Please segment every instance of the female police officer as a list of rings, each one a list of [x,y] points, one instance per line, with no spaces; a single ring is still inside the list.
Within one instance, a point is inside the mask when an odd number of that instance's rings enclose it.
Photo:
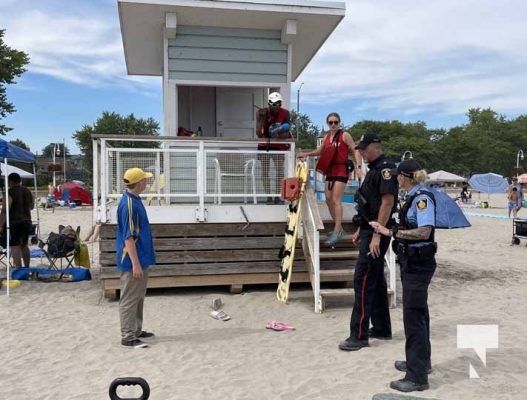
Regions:
[[[401,278],[403,294],[403,317],[406,341],[405,349],[406,355],[406,361],[395,361],[395,368],[406,373],[403,379],[391,382],[390,387],[403,392],[421,391],[429,388],[428,375],[431,371],[431,353],[429,315],[427,301],[429,284],[436,268],[435,254],[438,247],[434,241],[435,213],[434,197],[422,185],[426,178],[426,173],[415,160],[409,159],[400,163],[398,167],[391,171],[392,175],[397,175],[399,187],[406,191],[406,200],[401,207],[399,214],[399,228],[388,229],[377,222],[370,222],[371,226],[380,234],[394,237],[394,249],[397,254],[401,270]]]

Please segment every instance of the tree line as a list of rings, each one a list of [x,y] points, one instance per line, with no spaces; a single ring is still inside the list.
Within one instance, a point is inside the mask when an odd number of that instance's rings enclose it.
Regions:
[[[467,177],[477,173],[495,172],[506,177],[516,176],[517,172],[522,173],[526,171],[527,159],[522,160],[520,150],[527,154],[527,115],[521,115],[511,120],[489,108],[474,108],[467,111],[467,123],[447,129],[429,129],[423,121],[404,123],[397,121],[382,121],[364,120],[342,128],[349,132],[357,143],[365,132],[376,132],[381,138],[385,153],[395,161],[399,161],[405,152],[411,152],[412,157],[419,161],[428,172],[443,170]],[[292,112],[293,126],[298,147],[306,149],[316,147],[317,137],[324,133],[312,124],[308,116]],[[520,168],[516,169],[517,161]]]

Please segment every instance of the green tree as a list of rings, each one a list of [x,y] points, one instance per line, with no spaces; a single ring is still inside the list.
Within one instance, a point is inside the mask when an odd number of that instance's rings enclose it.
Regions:
[[[55,157],[60,160],[64,155],[64,150],[67,157],[68,156],[70,155],[70,151],[67,146],[64,145],[64,143],[50,143],[42,149],[42,156],[50,158],[54,157],[53,156],[53,152],[55,149]]]
[[[84,125],[81,130],[76,131],[72,136],[83,155],[86,168],[91,172],[93,169],[93,146],[92,135],[96,134],[107,135],[148,136],[159,137],[159,123],[152,118],[142,119],[138,119],[132,114],[126,116],[122,116],[117,113],[105,111],[102,114],[93,125]],[[126,141],[120,141],[118,146],[130,148],[138,147],[145,148],[158,148],[160,143],[156,141],[148,142]]]
[[[15,140],[11,140],[8,142],[23,149],[30,151],[29,147],[26,143],[19,139],[13,139]],[[18,168],[20,168],[24,170],[29,171],[31,168],[28,163],[21,162],[11,161],[10,164]]]
[[[0,121],[10,114],[16,111],[14,104],[7,102],[6,85],[15,83],[14,79],[22,75],[26,71],[23,67],[29,63],[29,58],[27,54],[21,51],[14,50],[6,45],[3,40],[5,30],[0,29]],[[4,135],[12,129],[0,123],[0,134]]]
[[[299,149],[312,149],[316,147],[317,143],[317,137],[321,134],[321,130],[313,124],[308,116],[304,114],[298,114],[294,111],[291,111],[291,119],[292,131],[295,138],[296,147]]]
[[[19,139],[13,139],[15,140],[10,140],[9,143],[14,144],[14,145],[26,150],[30,151],[30,149],[28,145],[26,143]]]

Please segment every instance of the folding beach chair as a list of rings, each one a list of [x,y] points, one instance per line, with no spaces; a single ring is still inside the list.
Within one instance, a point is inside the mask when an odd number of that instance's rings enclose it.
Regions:
[[[80,225],[75,231],[73,228],[60,225],[59,228],[59,233],[52,232],[50,233],[46,242],[39,240],[39,247],[47,258],[51,269],[56,269],[73,268],[73,264],[75,255],[80,243],[79,237],[80,229]],[[58,262],[60,262],[60,268],[59,267]]]

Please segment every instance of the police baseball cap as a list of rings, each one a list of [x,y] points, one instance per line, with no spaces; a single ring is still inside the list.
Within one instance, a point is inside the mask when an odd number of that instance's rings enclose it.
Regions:
[[[381,140],[379,136],[375,133],[365,133],[362,138],[360,142],[355,146],[355,149],[362,150],[364,150],[369,144],[376,143],[381,143]]]
[[[125,184],[134,184],[144,179],[153,177],[153,174],[149,172],[146,172],[139,168],[129,168],[125,173],[123,177],[123,180]]]
[[[390,170],[391,175],[402,175],[408,177],[413,178],[413,173],[419,170],[421,170],[421,167],[419,163],[413,159],[409,159],[401,162],[397,167]]]

